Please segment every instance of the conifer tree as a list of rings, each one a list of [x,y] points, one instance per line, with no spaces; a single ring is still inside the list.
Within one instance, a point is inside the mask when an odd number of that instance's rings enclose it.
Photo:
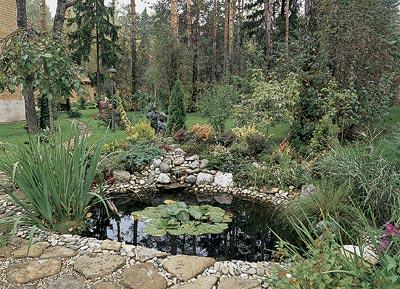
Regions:
[[[186,123],[186,117],[184,105],[184,92],[182,83],[179,79],[175,81],[175,85],[172,90],[170,103],[167,128],[167,133],[171,133],[175,132],[180,129],[184,129],[186,126],[185,121]]]
[[[68,25],[76,29],[69,33],[70,45],[73,52],[72,56],[75,61],[79,64],[89,59],[93,44],[96,46],[96,81],[97,95],[100,96],[101,92],[101,67],[109,68],[116,65],[118,59],[117,54],[118,50],[117,43],[118,34],[116,25],[113,24],[113,14],[112,7],[107,7],[103,0],[83,0],[74,5],[74,17],[68,20]]]

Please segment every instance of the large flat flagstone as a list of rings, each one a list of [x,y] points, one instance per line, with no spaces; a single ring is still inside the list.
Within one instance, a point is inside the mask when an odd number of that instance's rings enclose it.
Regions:
[[[200,276],[200,277],[195,280],[195,281],[182,285],[175,285],[170,289],[212,289],[215,284],[217,283],[218,279],[217,277],[213,276]]]
[[[49,284],[47,288],[48,289],[85,289],[85,284],[83,278],[71,275],[63,275],[58,278],[54,281]]]
[[[116,285],[109,282],[103,282],[105,281],[94,284],[92,288],[95,289],[121,289],[121,286],[120,285]]]
[[[53,258],[57,258],[61,257],[65,258],[72,257],[76,255],[76,251],[70,248],[68,248],[61,246],[53,246],[55,247],[50,247],[44,250],[43,254],[39,257],[43,259]]]
[[[99,277],[103,277],[108,275],[125,265],[125,258],[121,256],[115,255],[102,255],[94,257],[90,257],[86,255],[80,257],[76,260],[74,264],[74,268],[77,272],[81,273],[84,277],[93,279]]]
[[[261,284],[258,280],[250,279],[243,279],[239,277],[236,276],[232,277],[227,277],[223,277],[222,276],[218,285],[217,289],[262,289]]]
[[[163,266],[165,270],[174,275],[181,281],[187,281],[198,276],[206,269],[212,266],[216,262],[215,259],[208,257],[204,257],[181,255],[171,257],[163,262]]]
[[[144,264],[139,264],[132,267],[126,269],[122,277],[122,281],[128,288],[135,289],[167,289],[167,283],[165,279],[158,271],[153,264],[149,263],[142,263]]]
[[[14,253],[14,257],[17,258],[29,257],[34,258],[38,257],[42,254],[44,250],[50,246],[51,245],[47,242],[39,242],[29,245],[22,246],[19,250],[18,248]]]
[[[9,281],[16,283],[22,284],[38,280],[40,279],[58,274],[61,270],[62,263],[61,260],[55,259],[47,259],[43,260],[37,260],[27,261],[20,263],[16,263],[10,266],[7,270],[7,276]]]

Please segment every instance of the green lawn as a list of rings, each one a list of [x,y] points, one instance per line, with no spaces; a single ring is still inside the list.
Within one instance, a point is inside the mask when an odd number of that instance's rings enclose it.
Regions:
[[[83,122],[89,125],[92,130],[92,135],[91,137],[93,140],[98,139],[105,133],[105,141],[108,142],[117,139],[123,139],[127,136],[125,132],[118,128],[115,133],[108,131],[104,125],[95,119],[95,116],[98,111],[97,109],[87,109],[85,110],[81,110],[82,115],[79,121]],[[28,140],[28,135],[24,128],[25,122],[19,122],[21,123],[0,124],[0,142],[7,143],[18,143]],[[262,129],[263,132],[268,132],[272,134],[275,141],[280,141],[285,137],[288,131],[288,126],[284,124],[268,129]],[[55,126],[61,129],[62,132],[68,131],[73,120],[69,118],[66,113],[61,113],[55,122]],[[207,123],[207,119],[196,113],[189,113],[187,116],[187,126],[189,127],[197,123]],[[144,112],[128,112],[128,116],[133,124],[140,119],[146,118]],[[234,123],[232,119],[227,120],[226,129],[234,128]]]

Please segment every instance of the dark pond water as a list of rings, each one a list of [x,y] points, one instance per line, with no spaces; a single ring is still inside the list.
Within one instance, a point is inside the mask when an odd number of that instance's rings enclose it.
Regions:
[[[110,239],[157,249],[165,252],[213,257],[219,260],[230,260],[263,261],[271,258],[271,251],[274,247],[276,240],[269,227],[273,222],[276,211],[270,206],[234,197],[231,204],[220,204],[210,197],[198,200],[184,192],[169,192],[139,200],[128,198],[121,198],[112,200],[120,213],[108,216],[103,209],[98,208],[93,211],[93,218],[85,235],[95,237],[99,239]],[[134,222],[129,215],[134,211],[141,210],[147,207],[162,204],[166,200],[182,201],[188,204],[208,204],[221,207],[234,215],[233,220],[228,229],[221,234],[195,236],[181,236],[176,238],[168,236],[156,237],[144,233],[145,223],[141,221]]]

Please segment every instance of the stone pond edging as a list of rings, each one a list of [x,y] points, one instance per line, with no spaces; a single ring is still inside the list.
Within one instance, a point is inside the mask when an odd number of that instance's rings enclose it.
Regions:
[[[160,189],[184,189],[197,195],[208,194],[225,197],[225,195],[242,197],[270,203],[274,205],[279,205],[283,204],[289,200],[298,197],[299,193],[294,191],[294,187],[290,187],[287,191],[276,188],[244,188],[239,186],[234,180],[233,174],[214,170],[207,169],[208,161],[205,159],[200,159],[199,155],[187,156],[181,148],[174,148],[171,152],[167,152],[165,155],[154,160],[151,165],[143,168],[139,171],[132,174],[126,171],[113,171],[114,184],[107,190],[112,194],[132,194],[136,195],[145,194],[149,191],[156,191]]]
[[[143,289],[252,289],[270,288],[265,279],[271,271],[271,267],[278,264],[273,262],[217,261],[213,258],[184,255],[171,256],[167,253],[148,248],[126,244],[122,242],[107,240],[102,241],[97,239],[68,234],[63,235],[37,230],[33,237],[31,247],[27,250],[27,242],[31,228],[22,225],[10,240],[7,246],[0,248],[0,288],[5,289],[21,288],[26,289],[120,289],[124,288]],[[0,191],[0,218],[22,214],[21,209],[14,205],[7,194]]]

